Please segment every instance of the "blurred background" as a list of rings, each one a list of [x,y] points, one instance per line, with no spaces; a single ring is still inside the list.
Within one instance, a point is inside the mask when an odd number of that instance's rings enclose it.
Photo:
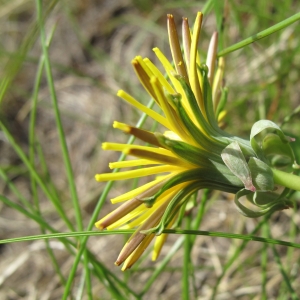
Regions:
[[[166,22],[166,14],[173,14],[180,30],[181,18],[188,17],[191,26],[197,12],[206,9],[199,47],[204,62],[210,37],[215,30],[221,31],[219,51],[263,30],[299,12],[300,1],[240,1],[236,0],[220,1],[102,0],[43,1],[47,37],[55,27],[49,51],[57,96],[78,193],[84,226],[88,223],[105,184],[94,182],[95,173],[109,172],[108,163],[118,159],[119,153],[101,151],[101,142],[126,142],[128,137],[111,127],[114,120],[135,125],[141,114],[115,96],[121,88],[145,104],[150,100],[138,82],[130,63],[137,54],[157,62],[151,48],[158,47],[170,58]],[[225,122],[227,132],[247,138],[254,122],[260,119],[269,119],[282,126],[286,134],[299,138],[300,115],[293,113],[300,103],[300,49],[299,45],[300,27],[298,22],[248,46],[225,56],[225,81],[229,91]],[[0,0],[0,73],[1,79],[0,102],[0,118],[24,152],[29,153],[29,123],[38,64],[42,54],[39,30],[36,21],[35,0]],[[0,245],[0,299],[61,299],[64,287],[52,265],[43,240]],[[70,220],[75,219],[60,148],[50,94],[45,75],[39,86],[35,133],[39,154],[35,159],[37,170],[47,184],[55,190]],[[225,262],[241,241],[207,237],[197,237],[192,253],[194,266],[191,299],[208,299]],[[264,244],[252,242],[248,244],[222,279],[215,299],[261,299],[260,252]],[[152,263],[149,253],[138,267],[124,274],[113,264],[125,240],[119,235],[90,237],[88,247],[98,260],[137,293],[142,290],[158,265],[168,253],[179,236],[171,236],[163,249],[159,261]],[[237,212],[231,200],[233,196],[213,191],[200,230],[250,234],[259,220],[246,219]],[[0,131],[0,194],[19,204],[19,197],[10,187],[11,182],[29,202],[32,197],[30,173],[3,133]],[[144,294],[143,299],[181,299],[182,251],[178,250],[164,271]],[[32,220],[0,201],[0,239],[40,234],[40,227]],[[271,222],[272,238],[287,240],[292,235],[299,244],[298,234],[300,222],[299,215],[291,209],[273,214]],[[269,299],[286,299],[281,274],[270,250],[268,254],[266,291]],[[59,232],[69,231],[52,205],[42,192],[38,191],[39,206],[44,219]],[[299,292],[299,250],[290,253],[287,248],[277,247],[280,256]],[[49,244],[66,279],[74,260],[58,240],[52,239]],[[100,213],[102,217],[114,208],[109,199],[128,190],[128,183],[116,183]],[[113,299],[104,282],[92,276],[94,299]],[[73,284],[74,300],[81,280],[82,270],[80,265]],[[300,144],[298,140],[294,145],[297,156],[300,151]],[[152,128],[150,119],[144,128]],[[299,201],[299,193],[292,196]],[[83,292],[82,299],[89,299]]]

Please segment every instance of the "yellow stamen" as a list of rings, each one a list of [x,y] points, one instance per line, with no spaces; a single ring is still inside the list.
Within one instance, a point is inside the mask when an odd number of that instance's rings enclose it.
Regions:
[[[128,94],[122,90],[120,90],[119,92],[118,90],[117,96],[118,96],[126,101],[135,107],[139,110],[145,113],[158,122],[167,128],[171,130],[171,127],[168,120],[159,114],[154,111],[143,105],[135,99]]]

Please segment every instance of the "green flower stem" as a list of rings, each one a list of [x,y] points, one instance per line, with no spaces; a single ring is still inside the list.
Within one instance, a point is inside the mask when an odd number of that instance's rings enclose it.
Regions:
[[[43,16],[42,9],[42,0],[36,0],[37,17],[40,28],[40,34],[45,66],[46,76],[50,93],[52,100],[55,117],[57,127],[58,131],[59,139],[61,145],[63,158],[68,180],[69,184],[70,192],[73,205],[75,212],[75,216],[77,225],[79,230],[82,230],[83,228],[81,213],[78,197],[76,189],[74,177],[70,159],[68,149],[64,132],[61,119],[60,113],[58,105],[58,100],[56,94],[52,72],[51,64],[47,47]]]
[[[183,267],[182,286],[182,299],[187,300],[191,299],[190,298],[189,284],[190,278],[191,257],[191,246],[192,248],[191,241],[191,237],[190,235],[186,235],[184,241],[184,248]],[[189,230],[191,227],[191,216],[189,215],[186,219],[186,226]]]
[[[274,244],[273,243],[272,247],[274,258],[277,264],[283,279],[283,281],[286,285],[291,297],[290,299],[296,300],[299,299],[291,283],[291,281],[286,271],[280,258],[280,256]],[[271,239],[271,234],[269,225],[267,225],[269,230],[269,233],[268,235]]]
[[[229,238],[247,241],[254,241],[262,243],[267,243],[273,245],[278,245],[300,249],[300,244],[271,238],[264,238],[259,236],[255,236],[251,234],[248,235],[223,232],[217,232],[196,230],[194,229],[189,230],[175,229],[165,229],[162,233],[170,234],[183,235],[202,236],[206,236],[224,238]],[[83,237],[98,236],[124,234],[131,234],[136,231],[131,229],[122,230],[118,229],[119,230],[101,231],[82,231],[74,232],[54,233],[20,237],[0,240],[0,244],[4,244],[8,243],[30,241],[36,240],[51,239],[55,238],[58,239],[74,237]],[[261,226],[265,221],[263,220],[258,225],[252,233],[256,233]],[[0,199],[6,198],[0,195]]]
[[[49,90],[52,101],[57,129],[66,173],[69,185],[70,193],[75,215],[76,222],[78,230],[83,231],[83,224],[77,191],[76,188],[74,176],[70,158],[65,135],[60,114],[57,97],[54,85],[54,81],[52,71],[48,50],[44,25],[43,13],[42,8],[42,0],[36,0],[37,21],[39,25],[40,31],[40,36],[42,48],[42,51],[44,58],[45,71]],[[90,271],[88,264],[87,253],[85,249],[83,254],[84,260],[84,268],[86,276],[86,288],[88,297],[91,299],[92,291],[91,292]]]
[[[291,189],[293,190],[300,191],[300,177],[296,175],[289,173],[288,173],[272,168],[274,183]]]
[[[262,283],[261,287],[262,287],[261,295],[261,299],[263,300],[267,300],[267,287],[266,289],[267,281],[267,271],[268,255],[267,250],[268,252],[268,246],[270,246],[266,243],[264,243],[262,248],[261,257],[261,269]],[[266,223],[264,223],[262,229],[262,233],[264,237],[268,236],[268,224]]]
[[[288,18],[283,21],[276,24],[258,33],[253,35],[248,38],[229,47],[224,49],[217,54],[218,57],[224,56],[228,54],[244,47],[252,43],[269,35],[286,27],[299,20],[300,18],[300,12]]]
[[[35,137],[35,131],[37,110],[38,96],[39,90],[44,68],[44,57],[42,54],[39,61],[33,92],[32,99],[32,108],[30,116],[29,135],[29,160],[33,167],[35,164],[35,146],[36,142]],[[61,271],[59,264],[53,251],[50,245],[48,240],[45,240],[46,248],[49,256],[51,260],[55,271],[59,278],[62,285],[64,286],[66,282],[65,278]],[[31,209],[35,209],[37,214],[40,216],[42,215],[40,209],[39,201],[38,198],[37,183],[32,174],[30,174],[31,182],[32,197],[34,202],[34,207]],[[57,26],[53,26],[51,32],[48,39],[47,38],[46,44],[47,48],[49,47],[53,38],[56,27]],[[46,229],[40,224],[41,231],[44,235],[46,233]]]

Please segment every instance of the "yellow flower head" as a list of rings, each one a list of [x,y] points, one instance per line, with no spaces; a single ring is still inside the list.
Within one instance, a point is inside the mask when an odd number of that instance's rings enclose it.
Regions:
[[[249,141],[235,137],[221,130],[218,125],[222,103],[220,100],[226,91],[221,89],[224,67],[224,60],[220,58],[216,67],[217,33],[213,33],[207,56],[206,64],[201,64],[197,49],[202,21],[202,13],[198,13],[192,31],[189,27],[186,17],[182,22],[183,52],[181,49],[173,17],[168,14],[168,29],[170,46],[175,68],[158,48],[153,49],[165,71],[165,77],[149,59],[138,56],[132,60],[132,64],[139,79],[145,89],[161,109],[162,115],[145,106],[124,91],[119,91],[117,95],[165,127],[167,131],[160,133],[147,131],[119,122],[114,122],[114,127],[151,145],[144,146],[110,143],[103,143],[103,150],[121,151],[138,159],[109,163],[111,169],[118,168],[139,167],[132,170],[108,174],[98,174],[94,177],[99,181],[122,180],[152,175],[157,175],[155,180],[117,197],[112,199],[112,203],[125,202],[120,206],[95,224],[98,229],[137,229],[125,245],[116,261],[116,266],[124,263],[123,270],[131,267],[142,254],[153,238],[157,235],[154,247],[153,260],[157,259],[167,234],[162,234],[163,230],[172,227],[177,221],[190,195],[202,188],[210,188],[232,193],[253,194],[259,191],[272,191],[274,183],[271,179],[262,186],[250,173],[258,170],[265,178],[270,179],[268,167],[264,158],[258,155],[261,143],[255,148]],[[289,203],[284,200],[270,203],[256,204],[262,210],[254,212],[243,206],[236,197],[236,203],[240,211],[245,215],[253,217],[272,211],[285,208]],[[256,141],[256,132],[251,138]]]

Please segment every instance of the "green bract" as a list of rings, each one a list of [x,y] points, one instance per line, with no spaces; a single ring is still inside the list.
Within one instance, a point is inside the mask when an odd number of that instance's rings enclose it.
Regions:
[[[268,120],[260,120],[253,125],[250,136],[250,144],[255,154],[246,160],[239,146],[238,142],[233,142],[223,150],[221,155],[224,162],[229,169],[243,182],[244,186],[235,196],[235,202],[240,212],[247,217],[255,218],[275,211],[285,209],[292,206],[292,202],[285,198],[286,191],[281,194],[276,193],[276,188],[272,168],[283,168],[287,170],[294,168],[298,168],[293,151],[289,143],[295,140],[285,136],[281,129],[274,123]],[[241,204],[239,200],[242,196],[247,196],[246,198],[250,203],[257,207],[251,209]]]

